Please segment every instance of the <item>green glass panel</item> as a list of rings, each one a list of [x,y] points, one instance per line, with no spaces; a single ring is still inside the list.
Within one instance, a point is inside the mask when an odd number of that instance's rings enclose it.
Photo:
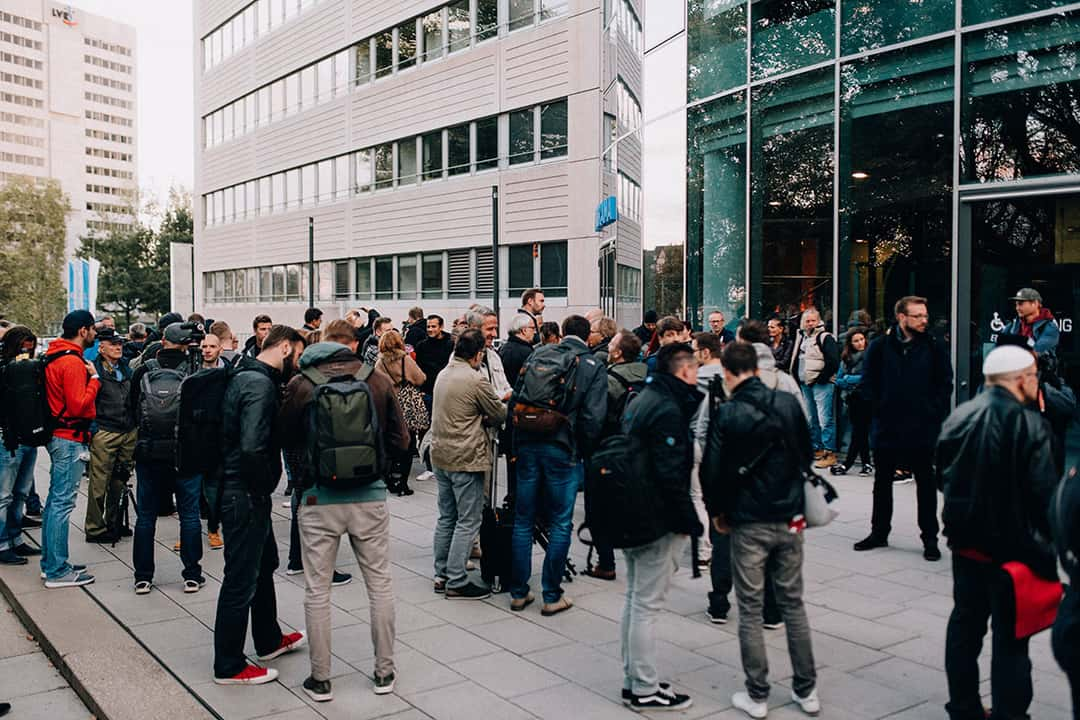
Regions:
[[[978,0],[974,2],[967,0],[963,5],[962,13],[964,25],[971,25],[1025,14],[1070,4],[1070,0]]]
[[[1080,172],[1080,13],[1070,13],[966,35],[964,42],[961,162],[964,182],[991,182]]]
[[[944,341],[948,332],[951,292],[953,97],[953,41],[947,40],[874,56],[842,66],[839,174],[840,185],[838,268],[839,323],[841,328],[849,317],[864,312],[881,325],[894,323],[892,308],[897,299],[908,294],[928,297],[932,332]]]
[[[752,49],[751,64],[752,76],[756,79],[786,72],[834,58],[835,52],[835,0],[763,0],[752,4]]]
[[[747,23],[746,6],[744,0],[688,0],[688,98],[692,101],[713,95],[746,83]]]
[[[751,290],[750,316],[764,318],[776,313],[789,317],[812,305],[826,313],[832,304],[833,205],[834,71],[830,68],[755,87],[751,105],[751,240],[750,244]]]
[[[842,54],[847,55],[935,34],[953,29],[955,22],[955,8],[953,0],[846,0],[842,3],[843,21],[841,45]],[[968,0],[978,2],[983,0]]]
[[[741,92],[688,109],[688,156],[687,301],[691,322],[700,328],[705,312],[720,309],[729,317],[743,317],[746,307],[746,94]]]

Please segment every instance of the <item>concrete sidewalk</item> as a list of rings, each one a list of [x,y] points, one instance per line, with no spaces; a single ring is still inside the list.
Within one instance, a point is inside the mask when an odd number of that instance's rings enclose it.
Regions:
[[[414,482],[415,496],[390,499],[393,568],[397,603],[397,691],[379,698],[370,692],[373,661],[365,590],[359,577],[350,585],[332,590],[334,702],[313,704],[299,687],[310,671],[306,651],[268,663],[282,672],[278,683],[255,687],[223,687],[212,684],[212,628],[223,563],[222,552],[204,549],[205,589],[191,596],[181,593],[180,560],[171,549],[179,534],[176,518],[162,518],[158,523],[155,590],[138,598],[132,591],[130,538],[113,548],[82,543],[83,497],[72,516],[71,556],[88,564],[98,581],[86,589],[154,656],[221,718],[237,719],[315,720],[319,718],[482,719],[583,717],[604,719],[639,717],[620,704],[621,666],[617,627],[622,610],[624,585],[579,577],[565,588],[577,606],[563,615],[543,619],[537,607],[511,615],[505,593],[482,602],[450,602],[432,593],[432,530],[436,517],[435,485]],[[944,633],[951,602],[949,554],[939,564],[923,561],[915,524],[914,485],[896,486],[896,527],[888,549],[858,555],[850,546],[868,532],[871,479],[837,478],[842,516],[835,524],[807,533],[806,589],[824,718],[850,719],[941,720],[945,700]],[[694,697],[694,706],[679,716],[690,718],[739,718],[745,715],[731,708],[730,695],[742,687],[735,612],[726,626],[711,626],[704,617],[709,574],[695,581],[685,568],[676,575],[667,608],[657,623],[661,674]],[[1036,698],[1030,716],[1043,720],[1071,718],[1068,685],[1051,655],[1048,632],[1031,641]],[[284,627],[303,628],[303,576],[284,576],[290,517],[275,495],[275,531],[283,559],[277,582],[278,613]],[[770,718],[803,717],[789,699],[790,669],[783,630],[767,633],[774,689]],[[39,493],[47,488],[48,456],[42,453],[37,470]],[[351,552],[343,542],[338,568],[357,573]],[[584,567],[584,548],[575,542],[572,553],[579,569]],[[980,662],[988,694],[989,647]],[[534,585],[539,585],[539,555],[534,560]],[[47,595],[82,592],[56,589]]]

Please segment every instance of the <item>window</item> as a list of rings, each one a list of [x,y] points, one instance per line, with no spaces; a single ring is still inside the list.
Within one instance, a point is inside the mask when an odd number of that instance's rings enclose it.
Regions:
[[[469,0],[459,0],[448,6],[448,23],[449,49],[450,53],[467,48],[469,45],[471,33]]]
[[[931,2],[911,2],[895,3],[878,0],[846,0],[843,4],[843,24],[841,36],[841,51],[845,55],[894,44],[952,29],[955,21],[954,0],[935,0]],[[981,4],[969,2],[964,4]]]
[[[298,113],[300,106],[300,91],[299,74],[295,73],[286,77],[284,81],[285,85],[285,97],[282,116]]]
[[[253,132],[256,126],[256,116],[257,96],[254,94],[250,94],[245,97],[245,132]]]
[[[284,8],[284,0],[270,0],[270,15],[269,24],[271,29],[272,29],[278,26],[283,22]]]
[[[272,191],[273,207],[272,212],[284,212],[286,205],[285,173],[276,173],[272,178]]]
[[[334,199],[343,199],[349,197],[349,156],[343,155],[334,159],[335,182],[334,187]]]
[[[270,267],[264,267],[260,269],[259,298],[260,301],[266,302],[272,300],[272,273]]]
[[[223,141],[226,142],[232,140],[234,133],[234,107],[231,103],[221,110],[223,117]]]
[[[360,300],[371,300],[373,290],[372,283],[372,263],[371,258],[362,258],[357,260],[355,264],[356,274],[356,298]]]
[[[470,126],[466,124],[448,129],[447,134],[448,156],[448,174],[452,176],[470,173]]]
[[[746,82],[746,69],[747,38],[746,27],[747,15],[745,1],[722,0],[721,2],[693,2],[688,4],[687,23],[687,57],[688,79],[687,91],[688,99],[695,100],[714,95]]]
[[[316,69],[318,88],[318,103],[326,102],[333,97],[334,83],[334,77],[333,58],[326,58],[318,63]]]
[[[355,171],[354,188],[354,193],[362,193],[370,191],[372,188],[373,175],[372,154],[370,150],[361,150],[354,154]]]
[[[603,158],[605,169],[610,172],[614,171],[616,164],[617,146],[615,143],[618,137],[617,120],[615,116],[605,112],[604,116],[601,143],[601,149],[604,154]]]
[[[752,20],[752,43],[751,72],[754,79],[793,70],[833,58],[835,50],[835,0],[809,0],[799,3],[793,3],[788,0],[763,0],[751,4]]]
[[[509,161],[511,165],[530,162],[534,160],[534,124],[535,114],[533,108],[509,113],[509,136],[510,140],[509,153]]]
[[[519,295],[527,289],[534,287],[535,283],[533,243],[521,245],[512,245],[508,247],[509,284],[508,291],[511,297]]]
[[[397,299],[402,300],[406,300],[415,299],[418,295],[417,272],[417,259],[415,255],[402,255],[397,257],[398,273]]]
[[[285,0],[284,5],[284,20],[287,21],[299,13],[299,9],[297,0]]]
[[[421,273],[422,277],[422,298],[427,299],[440,299],[443,295],[443,258],[441,253],[423,256]]]
[[[540,248],[540,286],[544,291],[545,295],[552,297],[566,297],[568,284],[568,243],[564,242],[544,243]]]
[[[423,32],[423,58],[425,62],[443,57],[444,52],[443,26],[444,27],[442,9],[423,17],[421,21]]]
[[[476,122],[476,164],[477,170],[493,169],[498,167],[498,117],[491,117]]]
[[[375,189],[382,189],[392,187],[393,183],[394,170],[393,161],[393,147],[391,143],[374,147],[374,153]]]
[[[275,301],[283,301],[285,298],[285,265],[278,265],[271,268],[272,278],[272,299]]]
[[[246,217],[251,218],[255,216],[257,203],[257,196],[256,192],[258,187],[255,181],[250,181],[245,183],[246,207]],[[259,180],[259,184],[261,184],[263,180]]]
[[[540,7],[541,5],[540,16],[541,20],[546,20],[566,13],[568,8],[568,0],[541,0]]]
[[[300,296],[300,266],[295,264],[286,265],[286,299],[298,299]]]
[[[375,299],[382,300],[387,300],[392,299],[393,293],[393,257],[381,257],[375,259],[374,263],[375,267]]]
[[[278,80],[271,85],[272,105],[272,113],[273,121],[278,121],[285,117],[287,111],[286,106],[285,80]]]
[[[349,299],[349,263],[345,261],[339,261],[334,264],[334,291],[335,299]]]
[[[310,66],[305,68],[299,73],[300,79],[300,108],[305,110],[311,107],[315,104],[316,90],[316,66]]]
[[[416,138],[409,138],[398,143],[398,185],[416,184],[417,180],[417,163]]]
[[[498,0],[477,0],[476,19],[477,25],[476,36],[477,42],[480,42],[497,37],[499,32],[498,15]]]
[[[442,131],[436,131],[423,136],[422,141],[423,155],[422,159],[423,167],[423,180],[439,179],[443,176],[442,140]]]
[[[314,204],[317,199],[317,192],[316,181],[317,169],[314,163],[301,167],[301,205],[308,206]]]
[[[316,201],[320,203],[330,202],[334,197],[333,186],[334,179],[333,164],[333,160],[325,160],[318,163],[318,191]]]
[[[264,177],[259,179],[258,184],[258,188],[259,202],[258,207],[260,216],[269,215],[272,211],[271,177]]]
[[[417,51],[416,20],[411,20],[399,26],[397,30],[398,40],[397,50],[398,52],[398,69],[403,70],[414,66],[416,62]]]
[[[257,91],[258,105],[258,122],[259,126],[264,126],[269,124],[272,120],[271,103],[271,86],[266,86],[261,88]]]
[[[205,225],[212,226],[216,224],[215,193],[209,193],[204,197],[205,205]]]
[[[380,78],[391,74],[393,67],[393,32],[384,32],[374,37],[375,53],[375,77]]]
[[[269,32],[270,28],[270,0],[258,0],[257,9],[257,26],[259,34]]]
[[[534,23],[534,0],[509,0],[509,30],[512,31],[527,27]]]
[[[567,101],[562,101],[541,106],[541,159],[564,156],[568,154]]]
[[[332,84],[334,96],[339,96],[347,92],[349,72],[349,51],[340,51],[333,59],[334,63],[334,70]]]
[[[290,210],[298,208],[300,200],[300,173],[298,168],[285,172],[285,188],[284,205],[285,209]]]
[[[372,72],[371,51],[371,40],[364,40],[355,49],[355,72],[354,76],[356,84],[363,84],[370,81]]]
[[[235,221],[240,221],[246,219],[246,202],[245,187],[246,183],[241,183],[234,188]]]

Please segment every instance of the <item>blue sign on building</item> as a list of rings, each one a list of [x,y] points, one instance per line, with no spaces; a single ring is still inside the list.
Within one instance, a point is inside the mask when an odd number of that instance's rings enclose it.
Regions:
[[[595,230],[598,232],[604,228],[616,222],[618,219],[617,198],[613,196],[609,196],[602,201],[597,207],[596,214]]]

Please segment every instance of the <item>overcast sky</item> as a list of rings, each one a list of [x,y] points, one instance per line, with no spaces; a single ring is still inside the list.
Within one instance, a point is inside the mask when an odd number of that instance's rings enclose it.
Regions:
[[[162,204],[166,203],[170,185],[180,185],[190,191],[193,184],[194,130],[193,79],[193,12],[190,0],[74,0],[73,7],[135,26],[137,32],[138,178],[141,190],[153,192]]]

